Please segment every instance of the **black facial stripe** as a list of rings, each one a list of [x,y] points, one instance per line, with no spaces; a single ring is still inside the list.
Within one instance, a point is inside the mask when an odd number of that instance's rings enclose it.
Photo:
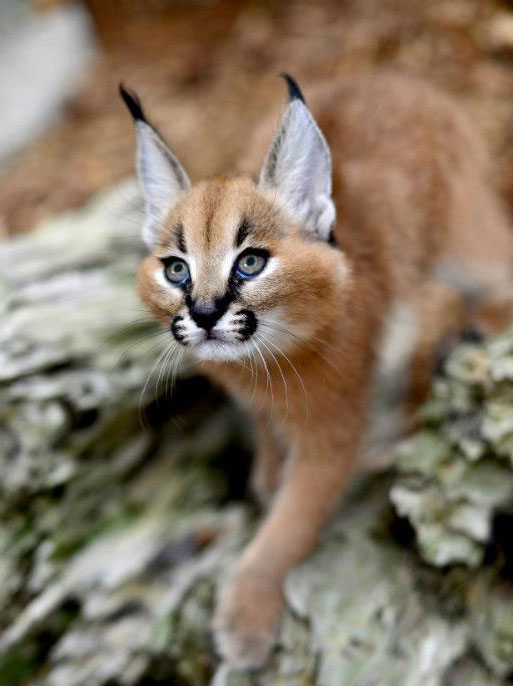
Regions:
[[[180,251],[185,254],[187,253],[187,248],[184,235],[184,230],[183,225],[180,225],[177,230],[176,234],[176,238],[177,246]]]
[[[247,237],[252,228],[250,220],[246,217],[244,217],[238,229],[235,242],[235,247],[239,247],[244,241]]]
[[[243,309],[236,312],[236,316],[237,315],[244,317],[243,323],[241,325],[239,329],[239,336],[242,341],[246,341],[255,333],[257,326],[257,319],[254,313],[251,310]]]
[[[210,247],[211,238],[211,234],[212,224],[214,220],[215,214],[215,210],[214,206],[206,209],[205,226],[204,233],[206,245]]]
[[[174,336],[177,341],[178,342],[186,347],[188,345],[185,340],[185,336],[179,331],[184,325],[180,323],[184,320],[182,316],[176,316],[172,321],[170,329]]]

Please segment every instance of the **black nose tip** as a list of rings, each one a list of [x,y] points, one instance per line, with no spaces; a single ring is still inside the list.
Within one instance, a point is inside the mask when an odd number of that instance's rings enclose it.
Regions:
[[[212,329],[224,313],[225,309],[219,306],[219,304],[213,303],[195,303],[189,307],[189,312],[192,319],[198,326],[207,330]]]

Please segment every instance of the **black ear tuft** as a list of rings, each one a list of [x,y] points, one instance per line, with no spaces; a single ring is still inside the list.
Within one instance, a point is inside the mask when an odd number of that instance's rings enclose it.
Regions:
[[[119,85],[119,91],[121,96],[129,111],[135,121],[141,121],[147,123],[147,120],[139,98],[135,93],[130,91],[126,89],[121,82]]]
[[[292,101],[297,99],[306,104],[305,99],[297,83],[290,75],[286,73],[282,73],[281,75],[285,80],[287,84],[288,90],[289,100]]]

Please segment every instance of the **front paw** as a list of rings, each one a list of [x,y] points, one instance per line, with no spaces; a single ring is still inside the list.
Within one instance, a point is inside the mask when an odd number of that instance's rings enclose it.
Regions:
[[[257,669],[264,666],[276,641],[283,607],[283,599],[281,583],[277,580],[251,571],[239,571],[231,579],[221,593],[213,625],[216,644],[219,654],[233,667],[240,669]]]

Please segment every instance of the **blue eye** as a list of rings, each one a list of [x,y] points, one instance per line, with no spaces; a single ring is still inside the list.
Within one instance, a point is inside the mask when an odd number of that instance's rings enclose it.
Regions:
[[[265,266],[267,259],[261,255],[253,253],[248,253],[239,258],[237,264],[237,268],[236,270],[238,275],[243,278],[250,278],[259,274]]]
[[[183,285],[188,279],[190,274],[188,265],[185,261],[179,258],[173,258],[164,266],[164,275],[168,281],[175,285]]]

